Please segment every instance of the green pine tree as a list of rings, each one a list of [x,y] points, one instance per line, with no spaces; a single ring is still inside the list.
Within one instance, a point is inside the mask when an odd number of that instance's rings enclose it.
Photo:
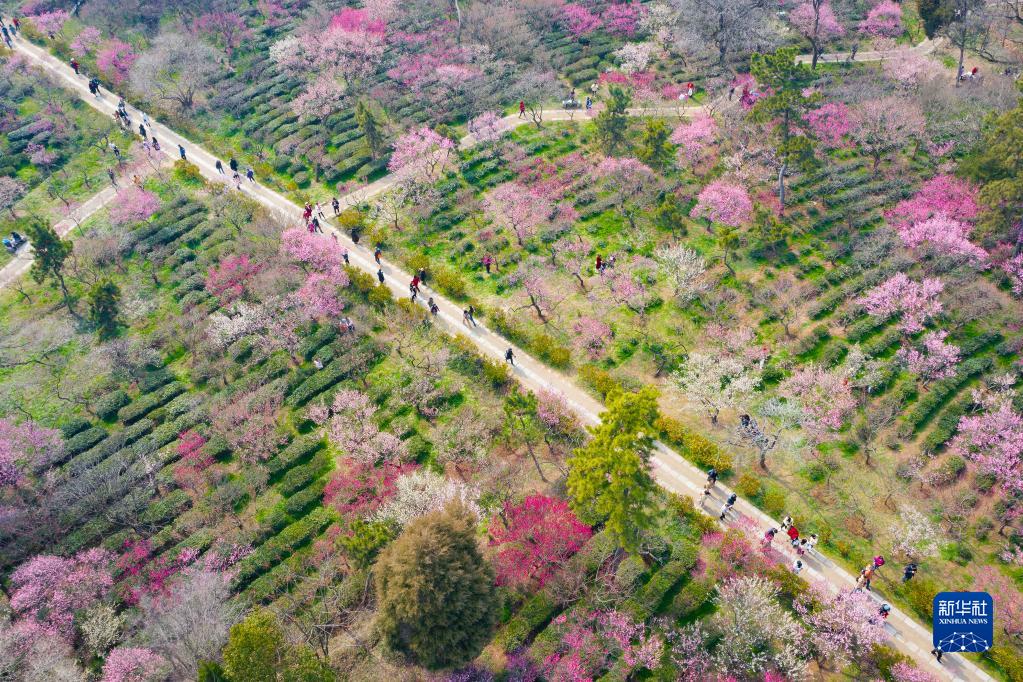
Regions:
[[[376,590],[378,600],[377,627],[387,645],[421,665],[433,669],[462,665],[475,658],[490,638],[496,622],[498,603],[492,570],[480,553],[475,532],[475,517],[454,503],[442,511],[429,514],[410,523],[399,537],[382,552],[375,566]]]
[[[594,120],[597,135],[606,153],[610,154],[624,145],[628,126],[627,110],[631,103],[631,97],[628,92],[620,87],[612,85],[609,90],[610,98],[605,109],[600,112]]]
[[[223,651],[224,671],[232,682],[334,682],[336,677],[328,665],[318,659],[309,646],[290,644],[281,625],[273,613],[261,609],[253,612],[241,622],[231,628],[228,642]]]
[[[670,233],[672,237],[685,236],[687,232],[685,220],[686,213],[677,196],[674,192],[666,192],[661,199],[654,211],[653,222],[657,227]]]
[[[371,105],[365,99],[361,99],[356,103],[355,114],[356,121],[362,131],[367,146],[373,159],[378,158],[385,145],[385,141],[380,120]]]
[[[606,397],[607,409],[601,416],[601,424],[590,429],[593,438],[585,445],[577,449],[569,460],[570,470],[567,483],[574,511],[583,519],[592,520],[606,518],[606,527],[624,550],[634,552],[639,549],[643,533],[652,525],[654,482],[651,476],[648,463],[654,441],[654,422],[658,415],[656,390],[648,386],[636,393],[626,393],[616,389]]]
[[[118,307],[121,295],[120,289],[110,279],[105,279],[96,283],[89,292],[89,318],[97,327],[100,340],[106,340],[115,336],[120,323]]]
[[[646,124],[641,134],[639,143],[635,154],[641,161],[654,168],[662,170],[670,166],[674,158],[674,147],[670,141],[671,130],[663,120],[651,118],[647,120]]]
[[[64,304],[72,315],[76,315],[64,275],[64,265],[72,250],[72,245],[70,241],[61,239],[49,222],[36,220],[27,227],[28,236],[33,248],[33,265],[29,273],[38,284],[50,278],[57,283],[62,293]]]

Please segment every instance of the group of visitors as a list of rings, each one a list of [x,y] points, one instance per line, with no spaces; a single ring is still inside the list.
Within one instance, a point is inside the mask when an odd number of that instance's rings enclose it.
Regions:
[[[13,49],[12,39],[17,36],[17,34],[20,29],[20,20],[16,17],[12,17],[9,24],[4,22],[3,18],[0,16],[0,35],[2,35],[3,40],[7,47]]]
[[[9,237],[3,238],[2,243],[6,250],[12,255],[16,253],[21,246],[28,242],[25,237],[16,231],[12,231]]]
[[[607,269],[613,269],[616,264],[616,255],[612,254],[609,259],[604,259],[602,255],[598,253],[595,260],[595,269],[598,274],[603,275]]]

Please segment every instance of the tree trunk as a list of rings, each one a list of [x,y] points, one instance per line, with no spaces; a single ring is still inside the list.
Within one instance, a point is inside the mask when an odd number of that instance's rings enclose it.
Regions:
[[[965,36],[958,45],[959,49],[958,65],[955,86],[957,89],[961,82],[963,74],[965,50],[966,43]]]
[[[785,194],[784,177],[787,167],[787,162],[783,162],[779,170],[778,179],[778,193],[780,205],[779,213],[784,213],[785,203]]]
[[[533,294],[529,294],[528,293],[531,305],[536,311],[542,322],[545,324],[548,322],[544,315]]]
[[[578,271],[577,271],[573,273],[579,283],[582,290],[586,291],[585,283]]]

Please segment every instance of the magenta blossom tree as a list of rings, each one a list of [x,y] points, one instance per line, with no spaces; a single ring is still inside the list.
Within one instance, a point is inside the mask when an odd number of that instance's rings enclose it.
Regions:
[[[819,141],[829,148],[837,148],[843,146],[845,136],[852,130],[852,124],[850,120],[848,107],[840,102],[828,102],[804,115],[804,120]]]
[[[284,231],[281,236],[281,251],[292,259],[299,261],[307,272],[322,275],[339,286],[348,286],[348,276],[344,269],[343,250],[339,243],[326,237],[298,228],[293,228]]]
[[[562,9],[563,15],[563,19],[569,32],[577,39],[579,39],[597,30],[601,25],[601,21],[599,17],[590,12],[587,8],[580,4],[576,3],[567,3]]]
[[[147,220],[159,210],[162,202],[156,194],[147,190],[132,186],[121,190],[116,194],[109,210],[109,217],[112,224],[119,226],[133,225]]]
[[[337,318],[344,311],[344,302],[339,298],[337,290],[339,285],[334,279],[319,273],[310,273],[303,284],[295,293],[295,297],[305,315],[312,319]],[[347,274],[343,274],[347,283]]]
[[[691,213],[693,217],[704,218],[710,223],[717,223],[732,227],[740,227],[749,223],[752,217],[753,206],[752,201],[746,189],[740,185],[722,180],[715,180],[702,189]]]
[[[1006,491],[1012,493],[1023,493],[1023,418],[1013,410],[1010,402],[1003,402],[997,409],[975,416],[965,416],[960,419],[957,433],[949,445],[950,450],[969,460],[976,462],[980,469],[996,476]]]
[[[642,12],[642,6],[637,2],[631,3],[613,3],[607,6],[601,15],[605,30],[608,34],[626,37],[631,37],[635,35]]]
[[[502,514],[494,518],[490,525],[490,545],[495,551],[495,565],[498,584],[531,589],[542,587],[552,574],[571,556],[577,552],[591,535],[590,528],[578,520],[565,501],[541,495],[531,495],[518,505],[506,504]]]
[[[1005,634],[1010,637],[1019,637],[1023,632],[1023,595],[1011,578],[1006,577],[996,568],[992,566],[984,566],[978,570],[974,583],[973,589],[988,592],[994,600],[996,613],[999,613],[999,622]]]
[[[927,332],[922,339],[920,348],[904,347],[897,352],[898,359],[905,363],[909,371],[919,377],[925,385],[935,380],[947,378],[955,375],[957,363],[960,359],[960,347],[944,342],[948,332],[943,331]]]
[[[226,305],[240,298],[245,292],[247,284],[259,272],[263,269],[262,264],[254,262],[245,254],[229,256],[221,260],[219,264],[210,268],[205,281],[206,290],[218,298],[222,305]]]
[[[960,257],[975,264],[986,266],[988,254],[985,250],[971,242],[968,238],[972,230],[972,226],[964,222],[954,219],[943,213],[940,213],[931,218],[908,225],[901,225],[897,230],[907,247],[915,249],[927,244],[940,255]]]
[[[64,25],[70,17],[69,13],[65,10],[58,9],[53,11],[41,13],[37,15],[27,17],[39,31],[51,37],[53,37],[61,31]]]
[[[115,84],[120,85],[126,81],[132,66],[138,58],[132,46],[117,39],[109,39],[99,48],[96,58],[97,67],[102,74],[108,78]]]
[[[920,332],[927,321],[941,313],[942,305],[939,296],[943,290],[943,282],[937,278],[926,278],[920,282],[915,282],[903,273],[898,273],[855,301],[864,307],[869,315],[886,318],[901,315],[899,329],[908,334]]]
[[[967,181],[943,173],[926,181],[913,197],[899,202],[895,207],[885,213],[886,219],[896,228],[924,221],[941,213],[951,219],[964,222],[971,222],[978,216],[977,188]]]
[[[193,30],[199,35],[224,48],[229,58],[234,49],[238,48],[253,35],[241,15],[233,12],[214,12],[202,15],[193,21]]]
[[[862,33],[872,36],[891,38],[899,37],[904,31],[902,23],[902,12],[901,5],[891,0],[881,0],[869,10],[864,20],[860,22],[858,29]]]
[[[887,637],[883,621],[878,615],[878,603],[866,592],[833,592],[828,585],[821,583],[812,583],[809,591],[794,600],[793,606],[809,629],[809,643],[815,657],[821,661],[831,661],[844,665],[857,658],[863,652],[885,642]]]
[[[714,141],[718,131],[717,123],[713,117],[705,114],[698,114],[692,118],[691,122],[679,124],[672,133],[670,141],[680,147],[677,154],[677,161],[680,166],[687,165],[692,168],[701,160],[704,152]]]
[[[18,617],[27,619],[43,629],[45,633],[56,636],[70,642],[75,636],[74,621],[75,613],[88,608],[104,597],[113,585],[111,570],[113,555],[105,550],[96,548],[83,551],[70,558],[45,555],[36,556],[19,566],[11,575],[11,592],[10,607]]]
[[[102,671],[101,682],[161,682],[167,679],[170,671],[170,666],[165,659],[148,648],[128,647],[119,647],[114,649],[107,655]]]
[[[1013,293],[1018,297],[1023,297],[1023,254],[1018,254],[1012,258],[1007,260],[1002,264],[1002,268],[1009,278],[1012,288]]]
[[[823,52],[826,44],[845,33],[844,29],[837,19],[831,6],[827,0],[804,0],[789,13],[789,20],[797,31],[811,43],[812,53],[811,68],[815,70],[819,57]]]
[[[100,30],[96,27],[88,26],[81,31],[71,42],[70,47],[73,53],[77,56],[81,57],[92,53],[100,43],[102,38]]]
[[[494,142],[500,138],[502,133],[502,120],[499,114],[487,111],[472,119],[468,123],[468,130],[480,144],[489,144]]]

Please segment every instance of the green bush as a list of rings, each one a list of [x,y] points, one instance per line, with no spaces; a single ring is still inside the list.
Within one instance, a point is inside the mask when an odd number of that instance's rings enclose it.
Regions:
[[[608,372],[594,365],[587,364],[580,367],[578,371],[580,379],[594,389],[602,398],[606,398],[608,394],[617,389],[622,389],[621,384]]]
[[[500,629],[495,638],[495,642],[506,652],[510,652],[520,648],[529,642],[532,636],[548,624],[557,612],[557,605],[546,592],[541,591],[526,601],[522,608]]]
[[[993,647],[989,650],[988,654],[998,667],[1003,671],[1010,682],[1023,682],[1023,657],[1017,651],[1006,645],[998,645]]]
[[[737,494],[744,498],[750,499],[756,497],[761,491],[761,484],[758,478],[751,474],[744,472],[740,477],[734,488]]]
[[[316,536],[332,521],[331,513],[321,507],[304,518],[284,528],[276,535],[266,541],[238,564],[234,582],[236,587],[243,587],[293,553],[296,549],[312,540]]]
[[[66,441],[91,426],[91,422],[86,418],[78,416],[71,416],[60,428],[62,438]]]
[[[315,332],[307,336],[299,348],[299,355],[309,361],[318,350],[335,339],[338,333],[338,327],[332,324],[328,324],[321,327]]]
[[[551,365],[558,368],[565,368],[569,366],[571,358],[571,353],[569,348],[562,346],[552,337],[546,334],[537,334],[532,338],[530,346],[538,358]]]
[[[194,187],[201,187],[205,186],[206,182],[201,172],[197,166],[188,161],[179,158],[174,164],[173,175],[180,183]]]
[[[100,427],[96,426],[79,433],[65,442],[64,449],[64,456],[70,458],[83,452],[94,446],[107,436],[107,431]]]
[[[322,437],[311,435],[306,435],[298,438],[272,458],[265,463],[271,479],[281,475],[289,469],[316,453],[324,444]]]
[[[447,294],[452,298],[456,300],[465,300],[467,289],[465,281],[461,274],[451,268],[443,267],[439,267],[433,275],[433,283],[437,289]]]
[[[328,459],[323,452],[318,452],[308,463],[293,468],[286,472],[277,485],[278,490],[285,496],[289,496],[310,484],[326,470],[329,465]]]
[[[773,516],[778,516],[782,514],[786,508],[787,504],[785,493],[779,489],[772,488],[763,494],[762,503],[764,510]]]
[[[179,382],[174,382],[163,387],[156,392],[142,395],[133,402],[119,410],[118,417],[125,425],[129,425],[145,416],[155,409],[175,398],[186,390],[185,385]]]
[[[713,590],[713,583],[706,579],[694,579],[683,586],[673,599],[671,610],[680,619],[685,619],[703,607],[709,599]]]
[[[150,505],[143,514],[143,521],[148,524],[157,525],[162,525],[185,511],[191,505],[191,499],[184,490],[178,489],[169,493]]]
[[[284,511],[293,518],[299,518],[309,511],[312,507],[321,503],[324,489],[326,484],[326,479],[320,478],[305,488],[295,493],[285,500],[284,505]]]
[[[148,373],[138,382],[138,387],[141,394],[147,394],[167,384],[175,379],[174,375],[166,368],[162,368]]]
[[[94,407],[96,413],[102,420],[110,420],[114,418],[120,409],[130,403],[131,399],[127,393],[123,390],[117,389],[98,398]]]
[[[904,584],[906,600],[917,614],[927,622],[931,621],[932,617],[934,596],[940,591],[938,586],[932,579],[919,577]]]
[[[632,615],[637,622],[646,620],[658,612],[667,595],[682,579],[686,577],[696,564],[699,554],[697,547],[686,542],[673,547],[672,558],[639,589],[634,596],[625,601],[622,608]]]

